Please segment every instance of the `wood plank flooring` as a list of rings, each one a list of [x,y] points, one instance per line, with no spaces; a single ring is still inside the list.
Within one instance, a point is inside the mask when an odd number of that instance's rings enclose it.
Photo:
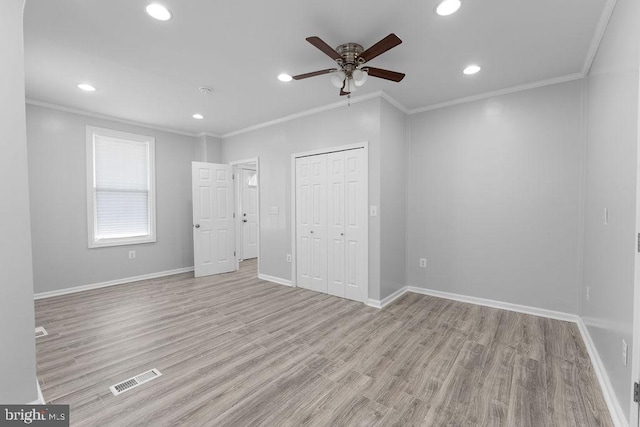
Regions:
[[[179,425],[192,426],[300,426],[375,425],[392,426],[426,425],[431,426],[611,426],[612,422],[579,332],[575,324],[410,293],[381,311],[362,304],[301,289],[290,288],[256,279],[256,262],[245,261],[239,272],[199,279],[184,274],[36,301],[36,326],[44,326],[50,335],[37,340],[38,377],[47,403],[71,404],[71,424],[81,426]],[[160,369],[162,377],[115,397],[107,387],[152,368]]]

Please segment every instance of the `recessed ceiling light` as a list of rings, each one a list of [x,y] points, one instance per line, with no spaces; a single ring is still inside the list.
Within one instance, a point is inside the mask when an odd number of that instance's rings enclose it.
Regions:
[[[463,71],[463,73],[466,75],[472,75],[478,73],[481,69],[481,67],[475,64],[474,64],[467,66]]]
[[[288,75],[290,74],[283,73],[279,75],[278,74],[278,79],[283,82],[288,82],[292,80],[292,76]]]
[[[193,118],[196,119],[201,120],[199,119],[204,119],[204,116],[201,114],[197,113],[192,115]]]
[[[436,13],[441,16],[447,16],[457,12],[461,5],[461,0],[443,0],[438,3],[436,9]]]
[[[96,89],[95,87],[89,84],[83,83],[77,85],[78,88],[84,91],[91,92],[95,91]]]
[[[166,7],[156,3],[152,3],[146,7],[146,11],[149,15],[158,20],[165,21],[169,20],[171,18],[171,14]]]

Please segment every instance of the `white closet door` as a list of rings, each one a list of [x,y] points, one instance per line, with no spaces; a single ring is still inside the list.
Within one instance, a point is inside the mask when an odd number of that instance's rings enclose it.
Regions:
[[[328,194],[328,202],[327,206],[328,216],[328,294],[345,298],[345,185],[345,152],[336,152],[327,154]]]
[[[300,158],[296,159],[296,226],[297,256],[296,260],[297,282],[299,286],[321,292],[327,293],[327,235],[326,218],[327,188],[326,163],[327,155],[320,155]]]
[[[364,149],[344,151],[345,189],[345,240],[344,246],[345,256],[345,285],[344,296],[349,299],[365,302],[368,291],[368,246],[367,207],[368,194],[367,175],[367,160]]]

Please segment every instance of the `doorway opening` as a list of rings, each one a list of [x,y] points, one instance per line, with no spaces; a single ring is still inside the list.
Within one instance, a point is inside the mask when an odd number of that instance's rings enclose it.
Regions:
[[[234,173],[236,210],[235,224],[236,234],[237,267],[240,268],[241,263],[257,263],[256,273],[259,272],[260,213],[259,204],[259,158],[252,158],[229,163],[233,166]]]

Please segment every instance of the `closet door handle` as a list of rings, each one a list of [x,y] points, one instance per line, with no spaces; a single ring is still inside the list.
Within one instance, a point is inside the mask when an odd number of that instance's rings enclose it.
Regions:
[[[310,233],[313,234],[314,232],[315,231],[311,230]]]
[[[340,233],[340,236],[344,236],[344,233]]]
[[[194,227],[196,228],[200,228],[200,225],[199,224],[195,224]]]

